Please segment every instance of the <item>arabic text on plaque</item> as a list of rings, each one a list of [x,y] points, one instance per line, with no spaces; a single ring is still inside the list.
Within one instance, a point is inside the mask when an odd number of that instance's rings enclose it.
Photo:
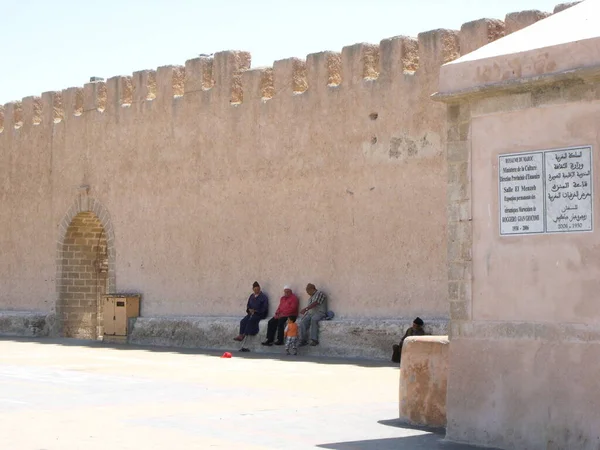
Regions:
[[[546,213],[546,232],[565,232],[588,231],[593,230],[592,183],[592,163],[590,146],[572,149],[551,151],[544,152],[545,162],[545,177],[546,193],[545,197]]]

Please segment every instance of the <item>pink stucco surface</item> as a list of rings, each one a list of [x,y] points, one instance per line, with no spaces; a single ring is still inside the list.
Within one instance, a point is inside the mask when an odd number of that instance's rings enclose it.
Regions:
[[[530,26],[487,45],[442,67],[439,88],[440,92],[445,93],[482,87],[487,85],[524,79],[586,67],[593,67],[600,64],[600,39],[597,35],[597,18],[600,13],[600,3],[594,0],[586,0],[566,10],[542,20]]]
[[[498,154],[589,145],[596,149],[600,143],[596,124],[600,122],[600,101],[534,108],[506,113],[474,117],[472,123],[473,240],[473,320],[492,320],[595,324],[600,320],[600,313],[594,299],[600,288],[600,252],[600,236],[596,233],[579,233],[513,236],[500,237],[498,213]],[[595,223],[597,223],[598,199],[594,198]],[[593,180],[595,187],[600,182],[598,169]]]
[[[324,54],[312,55],[305,73],[294,71],[299,62],[281,61],[274,66],[274,96],[267,100],[256,81],[263,72],[249,71],[235,81],[235,54],[224,52],[215,56],[212,89],[198,83],[204,74],[189,63],[184,87],[178,73],[167,66],[158,70],[156,99],[146,99],[144,74],[134,76],[133,103],[124,105],[124,78],[107,80],[108,99],[104,112],[96,109],[93,84],[86,86],[84,112],[75,116],[73,91],[63,91],[64,119],[53,121],[50,97],[43,97],[41,124],[34,124],[29,102],[22,115],[14,115],[15,104],[4,107],[4,130],[0,135],[0,173],[2,201],[0,205],[0,309],[50,310],[54,307],[57,246],[61,222],[84,184],[109,214],[114,233],[116,290],[142,293],[142,315],[235,315],[243,313],[253,280],[258,280],[271,298],[271,313],[275,310],[284,285],[289,283],[306,303],[305,285],[310,281],[330,295],[330,307],[341,317],[446,317],[445,204],[444,107],[427,98],[436,85],[442,49],[431,43],[439,38],[436,32],[421,37],[421,71],[403,74],[401,57],[406,39],[387,40],[381,47],[381,68],[375,60],[376,73],[367,72],[365,59],[372,46],[345,47],[337,68],[327,67]],[[328,86],[328,71],[336,70],[340,86]],[[292,92],[299,78],[311,83],[304,92]],[[232,87],[243,90],[243,100],[232,103]]]
[[[600,59],[598,26],[600,2],[589,0],[495,42],[442,68],[440,86],[446,100],[456,102],[469,118],[469,134],[462,144],[469,152],[463,174],[470,182],[465,194],[470,207],[468,220],[473,230],[461,239],[471,249],[472,273],[466,279],[464,308],[452,317],[447,406],[447,439],[507,449],[597,449],[600,438],[598,415],[600,400],[596,375],[600,369],[600,313],[597,307],[597,298],[600,287],[600,239],[597,229],[599,176],[597,150],[600,143],[600,105],[596,70]],[[501,236],[499,204],[499,155],[591,146],[592,195],[594,231]]]
[[[416,425],[435,427],[446,427],[446,404],[449,345],[448,336],[413,336],[406,339],[403,344],[400,371],[399,394],[399,417]]]

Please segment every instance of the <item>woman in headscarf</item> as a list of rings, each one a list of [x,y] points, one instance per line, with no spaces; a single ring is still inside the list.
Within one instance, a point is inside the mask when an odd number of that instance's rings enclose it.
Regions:
[[[268,297],[261,290],[259,283],[255,281],[253,284],[253,292],[248,299],[246,311],[247,315],[240,321],[239,335],[233,339],[242,342],[246,335],[251,336],[258,334],[259,330],[259,321],[267,317],[268,311]]]

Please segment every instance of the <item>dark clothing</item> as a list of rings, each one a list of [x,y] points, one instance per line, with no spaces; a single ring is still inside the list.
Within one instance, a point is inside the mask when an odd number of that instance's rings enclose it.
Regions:
[[[404,340],[410,336],[421,336],[425,335],[425,331],[422,327],[415,329],[411,326],[406,332],[402,338],[399,344],[394,344],[393,347],[392,361],[396,363],[401,363],[401,352]]]
[[[288,317],[281,317],[277,318],[273,317],[267,323],[267,333],[266,338],[267,342],[272,343],[275,339],[275,334],[277,331],[277,341],[283,342],[284,336],[284,331],[287,321]]]
[[[256,315],[261,318],[259,320],[266,318],[268,313],[268,297],[261,291],[258,296],[251,294],[248,300],[246,312],[250,309],[254,309]]]
[[[257,314],[252,315],[248,315],[243,318],[240,322],[240,328],[239,335],[248,335],[253,336],[259,333],[259,323],[261,319]]]
[[[240,323],[240,335],[248,335],[253,336],[259,333],[259,322],[267,316],[268,312],[268,297],[262,292],[257,296],[251,294],[248,300],[246,312],[249,314],[243,318]],[[255,310],[254,314],[249,313],[250,308],[251,309]]]

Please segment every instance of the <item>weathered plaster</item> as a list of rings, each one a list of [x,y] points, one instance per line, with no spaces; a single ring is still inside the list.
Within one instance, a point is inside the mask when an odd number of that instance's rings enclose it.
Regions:
[[[500,237],[499,231],[498,196],[498,154],[589,145],[596,151],[598,144],[597,124],[600,117],[600,103],[596,49],[599,38],[590,36],[588,52],[584,51],[581,41],[569,43],[567,38],[556,47],[535,49],[537,39],[528,39],[536,29],[548,34],[550,20],[572,22],[575,13],[597,21],[597,16],[586,14],[592,2],[584,2],[536,26],[514,33],[505,42],[443,68],[440,93],[435,98],[449,102],[448,115],[456,140],[469,143],[447,142],[448,168],[453,160],[456,168],[449,180],[449,191],[457,184],[453,181],[468,177],[470,184],[466,189],[457,188],[457,200],[461,195],[470,199],[471,233],[458,234],[447,242],[449,255],[472,255],[471,272],[457,264],[451,278],[471,280],[463,283],[449,280],[449,293],[465,300],[451,309],[450,369],[448,379],[447,439],[509,449],[597,449],[600,438],[597,412],[600,402],[593,375],[598,372],[598,349],[600,330],[594,299],[597,292],[600,264],[594,248],[598,247],[597,232]],[[502,64],[506,57],[516,58],[519,64],[552,55],[555,68],[535,75],[524,73],[502,79],[476,79],[476,72],[496,63]],[[453,209],[449,204],[449,230],[468,210],[461,210],[457,203]],[[499,50],[516,43],[531,48],[518,54],[504,55]],[[594,186],[598,185],[598,163],[594,154],[593,162]],[[597,223],[598,197],[594,190],[594,218]],[[468,165],[461,160],[464,151],[468,151]],[[467,115],[465,119],[457,120],[459,111]],[[464,84],[466,72],[472,77]],[[581,26],[590,31],[590,22]],[[485,56],[497,51],[495,58]]]
[[[399,418],[416,425],[432,427],[446,427],[446,408],[449,344],[448,336],[417,336],[407,338],[403,343],[400,373],[399,396]]]

